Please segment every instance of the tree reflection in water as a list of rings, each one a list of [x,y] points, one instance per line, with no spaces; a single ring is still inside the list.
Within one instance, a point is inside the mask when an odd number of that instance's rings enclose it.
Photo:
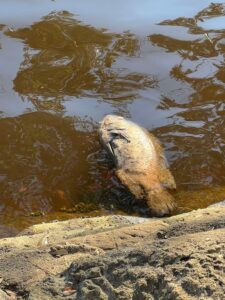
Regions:
[[[132,99],[137,96],[139,90],[144,88],[156,86],[156,80],[149,75],[135,72],[131,72],[126,69],[120,69],[115,66],[117,59],[122,56],[131,56],[138,55],[140,47],[138,39],[132,34],[128,32],[121,34],[115,34],[109,33],[105,30],[92,27],[75,20],[73,16],[66,12],[61,13],[52,13],[30,27],[7,32],[5,33],[11,37],[23,39],[25,45],[24,50],[24,60],[21,65],[14,82],[14,89],[24,97],[28,97],[33,103],[37,109],[51,109],[55,111],[63,111],[63,104],[66,96],[71,96],[80,97],[85,96],[98,98],[106,100],[127,100]]]
[[[225,29],[216,30],[212,29],[204,29],[204,22],[211,18],[215,18],[219,16],[225,16],[225,9],[223,4],[212,4],[192,18],[180,18],[173,20],[166,20],[161,22],[160,25],[169,26],[178,26],[187,27],[189,34],[188,40],[181,40],[168,36],[160,34],[154,34],[149,37],[149,41],[156,46],[161,48],[168,53],[168,60],[171,53],[176,53],[180,58],[180,63],[174,66],[170,71],[170,78],[179,82],[185,87],[189,87],[191,91],[186,101],[181,101],[175,97],[165,96],[157,108],[164,109],[179,108],[180,112],[173,115],[173,123],[155,130],[155,132],[166,145],[172,161],[172,168],[178,178],[182,178],[182,189],[186,185],[188,189],[192,185],[198,188],[212,184],[225,184],[224,174],[225,162],[224,156],[225,148],[224,112],[225,110],[225,92],[224,67],[225,49],[224,45],[225,33]]]

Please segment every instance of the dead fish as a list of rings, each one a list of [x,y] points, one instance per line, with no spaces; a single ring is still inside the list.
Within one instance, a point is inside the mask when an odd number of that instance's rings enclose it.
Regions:
[[[137,199],[144,199],[150,210],[151,215],[158,216],[162,216],[171,213],[175,206],[174,199],[168,190],[174,190],[176,187],[175,181],[173,176],[168,168],[168,165],[161,146],[158,140],[146,130],[133,122],[125,119],[123,117],[114,115],[107,115],[100,123],[99,134],[101,142],[113,159],[116,167],[116,174],[122,184],[126,186],[135,197]]]

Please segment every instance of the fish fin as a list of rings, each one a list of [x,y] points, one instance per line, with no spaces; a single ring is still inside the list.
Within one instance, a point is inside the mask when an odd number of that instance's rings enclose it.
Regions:
[[[159,180],[162,186],[166,188],[171,190],[175,190],[176,189],[176,185],[175,180],[172,174],[168,168],[164,169],[160,168],[162,169],[159,172]]]

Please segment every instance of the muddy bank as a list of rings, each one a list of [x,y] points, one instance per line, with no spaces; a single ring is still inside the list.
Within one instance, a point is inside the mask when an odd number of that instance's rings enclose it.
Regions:
[[[218,207],[217,206],[163,219],[144,219],[132,217],[114,216],[80,219],[75,219],[63,222],[36,225],[23,232],[19,237],[0,239],[0,275],[1,299],[117,299],[223,299],[225,291],[224,271],[225,267],[225,206]]]

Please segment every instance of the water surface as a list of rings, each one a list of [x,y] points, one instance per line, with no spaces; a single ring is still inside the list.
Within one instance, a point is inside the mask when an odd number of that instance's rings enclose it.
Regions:
[[[224,119],[225,109],[225,6],[222,1],[215,4],[208,1],[170,1],[162,0],[152,3],[146,0],[136,1],[102,1],[98,0],[68,1],[32,1],[0,0],[0,133],[0,235],[13,234],[32,223],[78,216],[99,215],[113,213],[143,214],[143,210],[134,204],[125,190],[115,178],[112,164],[99,143],[96,131],[99,121],[108,113],[118,114],[133,120],[151,131],[158,137],[165,149],[166,156],[178,187],[175,196],[178,205],[177,214],[225,199]]]

